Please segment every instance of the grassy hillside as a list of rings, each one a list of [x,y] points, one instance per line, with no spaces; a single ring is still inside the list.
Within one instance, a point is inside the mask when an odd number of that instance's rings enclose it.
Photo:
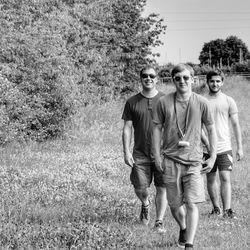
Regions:
[[[121,115],[124,103],[115,102],[100,106],[94,105],[83,109],[77,116],[73,117],[74,122],[68,128],[68,133],[63,140],[50,141],[40,144],[31,143],[27,145],[10,145],[5,148],[1,148],[0,169],[0,195],[1,199],[0,208],[0,249],[177,249],[175,242],[178,236],[178,228],[168,209],[164,221],[168,232],[164,235],[158,235],[152,230],[154,222],[155,210],[153,205],[151,212],[152,221],[146,229],[138,223],[138,217],[140,210],[140,204],[136,198],[129,180],[129,169],[123,162],[121,135],[122,126]],[[198,249],[250,249],[250,217],[249,212],[250,172],[248,164],[249,160],[250,118],[248,101],[250,97],[250,82],[235,78],[227,81],[224,91],[236,99],[240,112],[240,121],[242,128],[245,156],[244,160],[236,163],[232,176],[233,190],[233,207],[237,213],[237,220],[225,220],[221,218],[209,218],[208,213],[211,209],[211,205],[208,199],[204,204],[200,205],[201,216],[195,244]],[[151,198],[154,199],[154,188],[151,187]],[[169,87],[161,86],[162,90],[169,91]]]

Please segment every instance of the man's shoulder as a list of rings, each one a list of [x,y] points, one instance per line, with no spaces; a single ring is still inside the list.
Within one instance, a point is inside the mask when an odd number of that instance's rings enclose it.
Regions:
[[[163,92],[162,91],[158,91],[158,96],[160,97],[165,96],[167,95]]]
[[[170,92],[170,93],[165,94],[167,93],[162,93],[164,94],[160,96],[160,100],[169,100],[174,97],[174,92]]]
[[[200,102],[204,103],[208,103],[207,97],[204,96],[196,93],[194,91],[192,94],[194,99]]]
[[[144,97],[140,94],[142,93],[138,93],[128,98],[127,101],[128,103],[132,103],[137,101],[141,99],[142,98]]]
[[[226,94],[222,93],[226,99],[230,102],[235,102],[234,98]]]

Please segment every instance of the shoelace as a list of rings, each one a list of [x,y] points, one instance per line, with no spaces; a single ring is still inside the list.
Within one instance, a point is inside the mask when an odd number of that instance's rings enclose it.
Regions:
[[[145,215],[145,219],[148,219],[148,206],[144,207],[146,206],[142,206],[142,217],[144,218]]]
[[[155,227],[159,227],[163,225],[162,221],[156,221],[155,226]]]

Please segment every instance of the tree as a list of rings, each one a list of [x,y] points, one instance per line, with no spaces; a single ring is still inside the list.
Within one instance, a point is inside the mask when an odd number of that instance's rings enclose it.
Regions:
[[[224,65],[230,66],[235,63],[238,62],[246,60],[249,56],[249,52],[247,47],[243,41],[235,36],[229,36],[226,40],[220,39],[213,40],[209,42],[204,44],[201,52],[200,53],[199,59],[201,64],[205,64],[210,66],[221,67]]]
[[[241,63],[247,59],[248,59],[249,55],[249,51],[246,45],[242,40],[235,36],[229,36],[225,41],[225,43],[228,49],[228,55],[227,53],[228,59],[228,65],[232,66],[231,65],[238,62]]]
[[[120,52],[118,54],[115,59],[118,68],[121,69],[121,79],[125,86],[129,85],[132,86],[138,82],[138,71],[146,64],[153,61],[149,59],[149,55],[156,56],[152,54],[152,47],[160,45],[159,35],[165,31],[166,27],[162,24],[163,20],[159,18],[159,16],[155,14],[151,14],[147,17],[143,17],[141,16],[147,0],[130,0],[132,1],[114,0],[112,7],[112,12],[113,18],[110,19],[109,27],[112,27],[113,33],[110,38],[111,46]]]

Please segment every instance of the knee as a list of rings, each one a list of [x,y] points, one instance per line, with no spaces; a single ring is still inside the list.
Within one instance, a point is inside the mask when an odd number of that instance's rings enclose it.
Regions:
[[[222,184],[230,183],[231,179],[230,174],[230,172],[229,172],[225,174],[221,174],[220,176],[220,180]]]
[[[197,205],[194,203],[186,203],[185,206],[186,204],[186,209],[190,211],[197,210]]]
[[[160,196],[166,196],[166,188],[164,187],[156,187],[156,194]]]
[[[216,183],[216,176],[214,174],[210,175],[208,173],[207,178],[207,184],[212,185]]]
[[[135,191],[136,194],[143,196],[147,196],[148,195],[148,191],[147,188],[136,188]]]

